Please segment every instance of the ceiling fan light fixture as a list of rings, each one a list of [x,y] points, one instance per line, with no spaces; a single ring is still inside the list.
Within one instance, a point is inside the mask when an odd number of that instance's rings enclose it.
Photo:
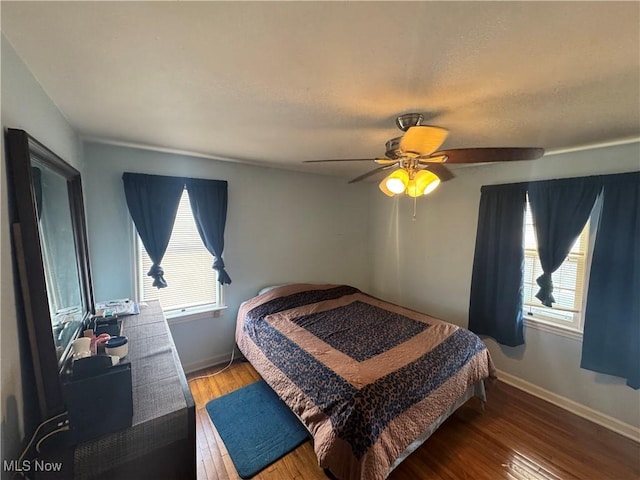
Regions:
[[[409,182],[409,175],[407,171],[403,169],[398,169],[393,172],[389,175],[380,183],[379,187],[382,192],[389,196],[401,194],[405,191]]]
[[[419,190],[415,179],[411,179],[409,183],[406,191],[407,195],[413,198],[417,197],[422,195],[422,194]]]
[[[395,194],[389,190],[386,186],[386,182],[387,178],[386,177],[380,182],[379,187],[379,189],[386,195],[390,197],[393,197],[397,194]]]
[[[436,175],[429,171],[425,170],[421,170],[416,173],[414,177],[409,183],[407,190],[407,194],[413,198],[428,194],[437,188],[440,183],[440,179]]]
[[[434,191],[439,185],[441,183],[440,179],[436,179],[436,180],[430,183],[424,191],[423,195],[427,195]]]

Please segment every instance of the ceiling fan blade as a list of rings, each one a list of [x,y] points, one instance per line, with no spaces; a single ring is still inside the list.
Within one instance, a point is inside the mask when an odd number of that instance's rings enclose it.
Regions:
[[[382,165],[398,164],[399,160],[398,159],[382,158],[378,158],[373,161],[377,164]]]
[[[432,154],[436,149],[440,147],[445,140],[448,134],[447,130],[443,128],[431,126],[415,126],[409,128],[401,138],[399,147],[402,152],[420,156]]]
[[[447,155],[447,163],[473,163],[494,162],[531,160],[539,158],[543,156],[544,152],[544,148],[465,148],[461,149],[444,150],[433,153],[433,157],[443,155]]]
[[[421,163],[431,163],[429,164],[438,163],[444,163],[448,160],[446,155],[437,155],[433,154],[435,155],[430,155],[422,156],[418,157],[418,161]]]
[[[453,179],[455,176],[451,170],[441,163],[432,163],[422,160],[418,162],[426,167],[424,168],[435,174],[443,182]]]
[[[337,162],[358,161],[370,161],[368,162],[374,161],[379,159],[370,158],[366,158],[368,159],[336,159],[314,160],[306,160],[302,162],[305,163],[316,163],[333,162]]]
[[[337,159],[315,160],[307,160],[302,163],[315,163],[336,162],[362,161],[374,162],[381,165],[394,164],[398,163],[398,159],[382,158],[370,158],[368,159]]]
[[[373,175],[396,166],[396,164],[391,164],[387,165],[384,165],[368,172],[353,179],[348,182],[350,184],[358,182]]]

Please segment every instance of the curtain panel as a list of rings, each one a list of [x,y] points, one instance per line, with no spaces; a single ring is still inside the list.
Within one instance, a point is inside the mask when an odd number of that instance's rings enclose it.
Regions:
[[[214,257],[213,269],[217,271],[219,284],[231,284],[231,279],[226,271],[222,255],[224,247],[224,233],[226,221],[228,196],[228,185],[226,181],[197,179],[186,179],[186,185],[189,195],[191,207],[199,234],[206,248]]]
[[[526,197],[526,183],[509,185],[483,186],[481,191],[476,242],[472,276],[469,315],[469,329],[476,333],[492,337],[502,344],[516,346],[524,343],[523,326],[523,277],[524,261],[523,238]]]
[[[640,389],[640,172],[633,173],[602,177],[603,187],[602,209],[593,253],[584,323],[581,368],[625,378],[629,387]]]
[[[538,253],[543,272],[536,280],[540,288],[536,295],[543,305],[551,308],[556,301],[552,294],[553,290],[552,274],[562,265],[589,218],[597,197],[602,188],[602,183],[599,177],[587,177],[545,181],[531,182],[528,187],[528,197],[534,223],[538,249]]]
[[[168,287],[164,277],[164,271],[160,265],[171,236],[179,203],[184,187],[184,179],[177,177],[172,177],[124,172],[123,177],[125,196],[129,211],[141,240],[153,264],[147,275],[154,277],[153,286],[160,288]]]

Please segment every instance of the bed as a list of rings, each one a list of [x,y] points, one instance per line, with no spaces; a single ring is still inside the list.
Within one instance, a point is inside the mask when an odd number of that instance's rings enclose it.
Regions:
[[[239,309],[235,340],[241,352],[270,386],[301,420],[311,434],[319,465],[341,480],[383,480],[405,458],[430,436],[443,421],[473,395],[485,400],[484,379],[495,378],[495,369],[485,345],[477,336],[467,330],[420,313],[374,298],[349,285],[292,284],[273,288],[243,303]]]

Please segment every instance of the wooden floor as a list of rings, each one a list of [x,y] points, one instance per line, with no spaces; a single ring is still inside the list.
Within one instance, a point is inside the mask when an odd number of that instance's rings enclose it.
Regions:
[[[562,409],[498,381],[487,392],[488,400],[484,413],[477,398],[471,399],[441,426],[426,442],[391,473],[388,480],[466,480],[494,480],[499,479],[522,480],[606,480],[625,480],[640,479],[640,444],[567,412]],[[220,369],[215,367],[189,375],[190,383],[197,409],[197,464],[198,480],[223,480],[239,478],[224,446],[204,407],[208,401],[259,379],[254,369],[247,362],[236,362],[230,368],[216,376],[191,380],[197,377],[215,372]],[[311,442],[306,442],[295,450],[254,477],[260,480],[311,480],[328,478],[318,466]]]

